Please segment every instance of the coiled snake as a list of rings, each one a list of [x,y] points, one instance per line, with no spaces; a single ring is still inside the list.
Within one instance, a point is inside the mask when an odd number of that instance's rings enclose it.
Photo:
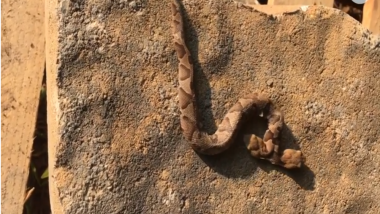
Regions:
[[[280,140],[279,136],[282,129],[284,120],[282,112],[275,108],[268,96],[258,93],[251,93],[239,99],[237,103],[230,108],[215,133],[211,135],[201,131],[198,125],[196,101],[193,84],[193,66],[191,56],[184,39],[184,32],[183,19],[180,10],[179,3],[173,0],[172,5],[172,26],[174,39],[173,40],[176,53],[179,60],[178,70],[179,80],[179,87],[178,91],[179,95],[180,119],[181,126],[184,136],[191,146],[196,152],[208,155],[213,155],[218,154],[228,149],[234,141],[236,134],[248,117],[255,115],[263,115],[268,121],[268,127],[262,139],[254,135],[244,135],[244,142],[251,155],[256,158],[265,159],[269,161],[273,164],[282,166],[289,169],[296,168],[300,168],[306,159],[300,150],[286,149],[282,152],[279,151]]]

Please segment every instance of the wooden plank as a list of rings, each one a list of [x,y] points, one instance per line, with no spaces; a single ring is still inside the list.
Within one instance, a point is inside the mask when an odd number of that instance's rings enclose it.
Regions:
[[[375,34],[380,34],[380,4],[378,0],[369,0],[364,4],[363,11],[363,15],[362,24],[372,32]]]
[[[21,214],[23,210],[23,206],[26,189],[26,183],[29,173],[30,157],[36,120],[41,86],[43,75],[45,57],[44,46],[44,1],[38,0],[5,0],[1,2],[2,11],[1,16],[2,22],[1,77],[1,107],[2,115],[1,138],[1,193],[1,207],[2,213]]]
[[[291,13],[301,10],[301,5],[261,5],[243,4],[245,5],[253,8],[256,10],[269,15],[280,15],[286,13]]]
[[[335,0],[268,0],[267,6],[268,5],[325,5],[323,6],[333,7],[334,1]]]

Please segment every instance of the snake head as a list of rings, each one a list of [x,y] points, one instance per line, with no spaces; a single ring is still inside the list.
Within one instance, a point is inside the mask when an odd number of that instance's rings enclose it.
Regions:
[[[287,149],[283,151],[283,155],[281,157],[281,162],[282,162],[284,167],[288,169],[302,168],[300,167],[306,162],[306,158],[302,153],[300,150]]]

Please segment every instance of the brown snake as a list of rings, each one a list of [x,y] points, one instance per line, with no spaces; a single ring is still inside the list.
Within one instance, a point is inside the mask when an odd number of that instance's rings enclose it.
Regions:
[[[172,25],[174,40],[173,38],[174,45],[179,61],[178,69],[179,75],[179,104],[181,113],[180,122],[183,133],[186,139],[194,150],[199,153],[209,155],[213,155],[218,154],[228,149],[234,141],[237,133],[243,123],[250,117],[254,115],[263,115],[268,121],[268,128],[265,133],[263,139],[251,134],[244,136],[244,142],[251,155],[256,158],[265,159],[269,161],[273,164],[282,166],[289,169],[296,168],[300,168],[306,159],[300,150],[287,149],[282,152],[279,151],[280,141],[279,136],[283,126],[283,115],[281,111],[277,110],[267,95],[256,93],[251,93],[238,100],[238,102],[229,109],[215,133],[211,135],[201,131],[198,126],[196,101],[193,84],[193,66],[191,56],[184,39],[184,26],[179,4],[176,0],[172,1]]]

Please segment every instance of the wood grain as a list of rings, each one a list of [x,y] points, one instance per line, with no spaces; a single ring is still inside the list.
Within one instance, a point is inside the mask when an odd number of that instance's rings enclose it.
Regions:
[[[334,7],[333,6],[334,1],[332,0],[268,0],[268,4],[266,5],[322,5],[330,7]]]
[[[21,0],[17,1],[11,0],[6,0],[1,2],[2,10],[1,14],[2,22],[1,77],[1,94],[2,98],[1,103],[2,116],[1,137],[1,148],[2,152],[1,163],[1,171],[2,183],[1,188],[2,194],[1,206],[3,213],[22,213],[23,209],[23,202],[26,190],[26,183],[29,172],[30,157],[37,114],[38,105],[43,74],[45,57],[44,46],[44,1],[32,0]]]
[[[378,0],[369,0],[364,4],[363,11],[363,18],[362,22],[363,26],[367,27],[369,30],[375,34],[380,34],[380,4]]]

